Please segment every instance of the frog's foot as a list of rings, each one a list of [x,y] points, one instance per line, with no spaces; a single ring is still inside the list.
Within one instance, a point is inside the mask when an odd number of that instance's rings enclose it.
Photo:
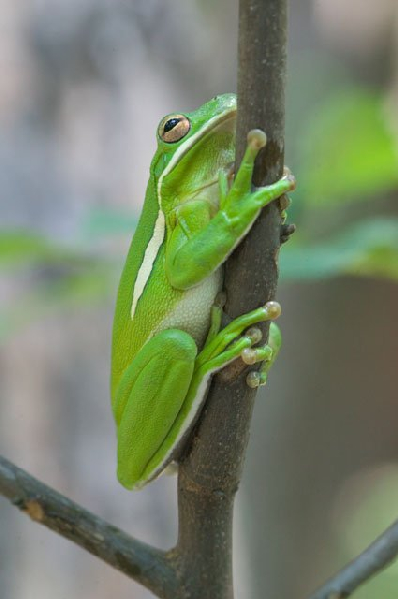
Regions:
[[[279,198],[279,202],[281,211],[281,215],[282,223],[285,223],[287,216],[287,210],[291,204],[292,203],[288,195],[285,193]],[[292,176],[290,170],[285,165],[284,170],[284,176],[288,176],[286,177]]]
[[[281,210],[281,215],[282,223],[285,223],[287,216],[287,208],[291,205],[291,201],[286,192],[293,191],[296,187],[296,180],[293,174],[285,164],[282,178],[270,185],[262,187],[256,188],[256,192],[254,195],[261,199],[264,205],[268,205],[271,195],[275,200],[275,191],[280,190],[279,198],[279,202]]]
[[[285,191],[293,191],[296,187],[296,180],[294,175],[289,168],[285,165],[283,170],[283,174],[281,178],[275,183],[271,185],[257,188],[257,191],[266,190],[273,187],[273,186],[281,183],[282,181],[285,182]],[[290,198],[284,192],[279,199],[282,211],[282,212],[286,214],[286,209],[290,206],[291,202]],[[250,136],[256,134],[258,130],[255,130],[249,133],[248,140],[250,140]],[[260,130],[259,133],[263,133]]]
[[[250,202],[253,208],[261,209],[277,198],[280,198],[282,213],[282,217],[286,219],[286,209],[290,203],[286,193],[295,189],[296,185],[296,181],[294,176],[289,169],[285,166],[282,178],[272,184],[262,187],[254,188],[250,195]],[[264,132],[260,130],[251,130],[248,135],[248,143],[244,158],[236,176],[234,184],[234,188],[243,195],[251,186],[251,177],[255,159],[261,148],[265,147],[266,143],[266,136]]]
[[[296,184],[295,178],[289,170],[285,169],[283,176],[273,184],[257,188],[252,186],[252,177],[255,160],[261,149],[265,147],[267,138],[263,131],[256,129],[248,132],[246,151],[232,181],[231,176],[226,170],[221,170],[219,174],[220,206],[221,223],[227,230],[229,235],[238,239],[245,235],[262,209],[273,201],[295,188]],[[287,198],[281,199],[281,209],[285,210],[289,202]]]
[[[281,233],[280,240],[282,244],[289,240],[290,236],[295,232],[296,228],[294,224],[286,224],[287,214],[287,210],[291,204],[291,200],[286,193],[280,197],[279,202],[281,210],[281,220],[282,218]],[[291,177],[293,176],[289,168],[286,165],[284,168],[284,176]]]
[[[271,321],[275,319],[280,315],[281,311],[280,305],[276,302],[272,301],[261,307],[239,317],[230,323],[223,329],[209,338],[205,346],[198,355],[195,361],[195,372],[200,371],[205,372],[218,370],[238,357],[247,356],[247,351],[261,352],[255,354],[258,358],[255,362],[264,360],[270,358],[268,350],[264,353],[261,349],[253,350],[252,346],[260,341],[262,335],[260,330],[253,326],[261,322]],[[241,336],[244,331],[246,332]]]
[[[268,372],[275,360],[279,352],[281,345],[281,337],[279,328],[275,323],[271,323],[270,327],[268,344],[262,347],[245,349],[242,353],[241,357],[244,362],[249,365],[255,364],[261,362],[260,370],[256,371],[251,371],[246,378],[247,383],[250,387],[255,388],[266,384]]]

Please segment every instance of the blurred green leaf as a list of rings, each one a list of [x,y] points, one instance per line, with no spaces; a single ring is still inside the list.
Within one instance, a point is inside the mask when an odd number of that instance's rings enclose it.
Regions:
[[[80,247],[69,247],[40,234],[27,231],[0,231],[0,268],[7,269],[26,266],[31,268],[35,266],[55,266],[63,269],[68,268],[83,268],[90,269],[99,263],[104,262],[106,258],[95,252],[92,246]]]
[[[0,231],[0,267],[27,266],[31,267],[35,265],[72,265],[96,262],[96,256],[92,255],[89,251],[63,245],[45,236],[38,233],[32,233],[26,230],[19,231]]]
[[[30,322],[45,316],[53,311],[72,307],[102,303],[116,286],[117,270],[102,253],[97,254],[85,248],[68,248],[42,235],[23,231],[1,231],[0,236],[0,266],[14,274],[16,267],[39,267],[36,276],[29,281],[30,289],[25,290],[20,300],[0,308],[0,337],[1,341]]]
[[[39,235],[28,234],[24,232],[0,233],[0,264],[14,265],[18,264],[52,266],[39,272],[39,276],[29,283],[33,287],[24,293],[20,301],[2,308],[0,312],[0,341],[32,321],[60,309],[103,303],[115,289],[120,268],[101,253],[93,255],[84,249],[65,248]],[[347,274],[358,276],[378,276],[398,280],[398,219],[378,219],[360,222],[327,244],[309,247],[287,246],[281,254],[281,276],[286,279],[317,279]]]
[[[98,305],[104,302],[114,291],[115,285],[113,268],[108,264],[89,269],[83,269],[82,272],[70,274],[42,282],[29,292],[25,293],[20,302],[16,302],[11,306],[1,310],[0,315],[0,342],[4,342],[8,337],[33,321],[50,315],[61,309],[70,309],[78,307]]]
[[[397,143],[393,135],[389,130],[382,98],[366,90],[355,89],[338,93],[324,104],[307,127],[303,141],[303,156],[299,176],[299,189],[305,201],[316,204],[365,199],[376,192],[384,192],[398,188],[398,166]]]
[[[338,236],[327,244],[303,248],[293,246],[281,252],[281,276],[285,279],[316,279],[348,274],[356,276],[373,276],[384,277],[398,280],[398,219],[379,219],[368,221],[364,221],[352,226],[348,232]]]
[[[137,218],[130,212],[118,210],[119,211],[109,208],[101,208],[95,207],[90,210],[82,223],[81,229],[83,236],[91,236],[102,237],[106,235],[127,234],[131,235],[135,228],[137,223]]]
[[[0,265],[8,265],[28,262],[29,263],[41,261],[46,261],[59,259],[61,252],[59,248],[52,245],[47,238],[38,234],[34,234],[26,231],[0,231]]]

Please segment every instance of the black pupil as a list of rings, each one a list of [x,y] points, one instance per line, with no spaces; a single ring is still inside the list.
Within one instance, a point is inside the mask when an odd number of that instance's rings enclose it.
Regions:
[[[178,118],[171,118],[165,123],[164,128],[164,133],[166,133],[172,130],[178,123],[182,119]]]

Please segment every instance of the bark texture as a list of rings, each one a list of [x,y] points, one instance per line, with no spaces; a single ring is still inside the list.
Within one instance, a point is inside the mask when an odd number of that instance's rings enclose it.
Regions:
[[[192,599],[233,599],[232,562],[232,521],[234,500],[240,481],[248,441],[255,391],[246,385],[247,369],[237,362],[215,377],[211,387],[206,406],[192,440],[191,448],[179,467],[179,539],[177,547],[180,556],[183,576],[196,566],[194,579],[184,576]],[[273,183],[282,175],[283,167],[284,141],[284,89],[286,54],[286,0],[240,0],[239,10],[237,153],[237,165],[243,155],[248,131],[257,127],[266,131],[268,143],[257,159],[253,182],[258,186]],[[249,234],[227,262],[225,273],[225,287],[227,294],[226,315],[232,319],[275,298],[278,275],[277,259],[280,246],[281,219],[279,202],[275,202],[264,210]]]

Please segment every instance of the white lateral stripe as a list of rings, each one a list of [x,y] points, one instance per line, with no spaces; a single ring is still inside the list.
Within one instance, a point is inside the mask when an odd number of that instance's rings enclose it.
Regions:
[[[133,318],[139,300],[144,290],[160,247],[162,244],[164,236],[165,222],[163,211],[159,210],[156,222],[154,227],[154,231],[146,249],[143,260],[138,272],[133,291],[133,298],[131,312],[131,318]]]

